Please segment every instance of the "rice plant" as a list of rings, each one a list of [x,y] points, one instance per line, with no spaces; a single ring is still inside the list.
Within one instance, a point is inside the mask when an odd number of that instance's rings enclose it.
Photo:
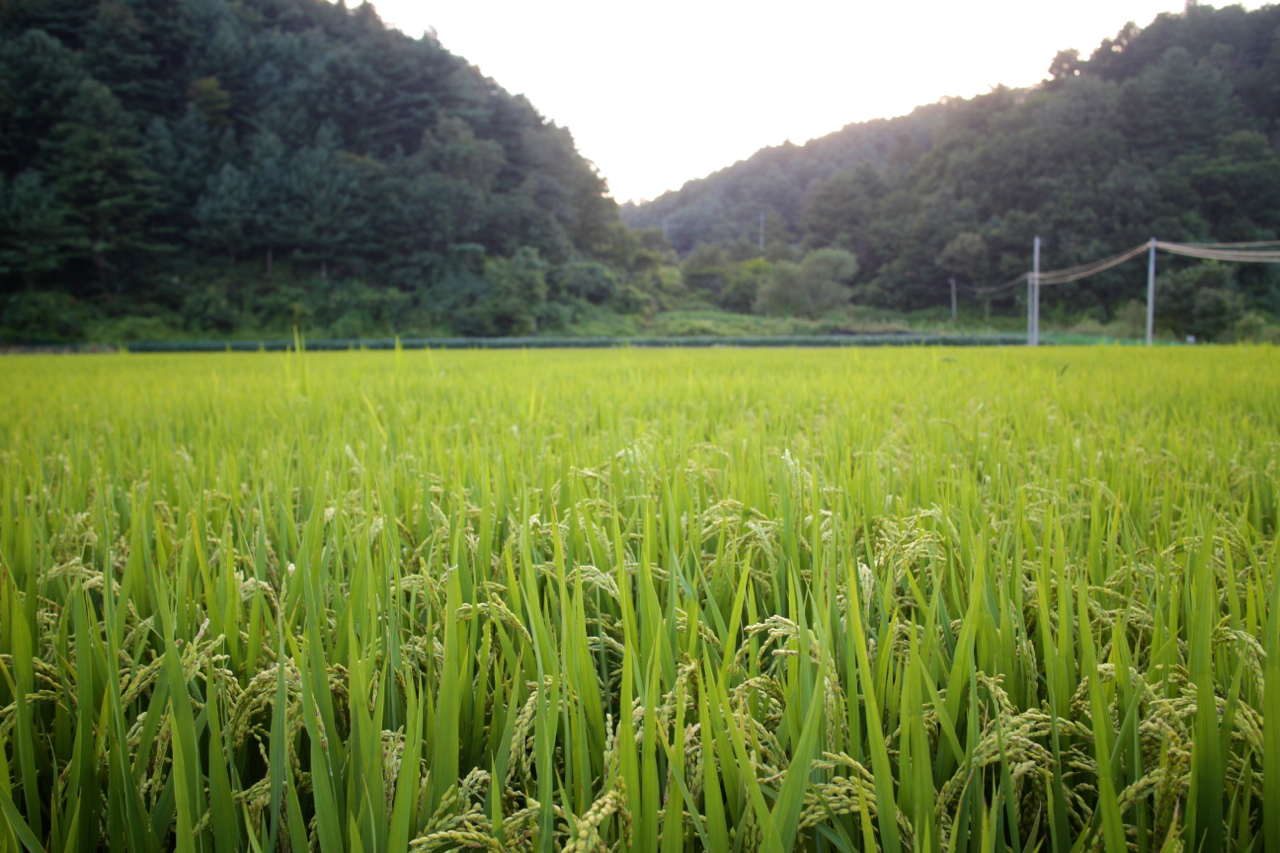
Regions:
[[[1146,351],[1100,347],[1033,351],[975,349],[260,353],[7,358],[0,394],[0,853],[27,851],[503,851],[1053,851],[1280,851],[1280,361],[1273,347]]]

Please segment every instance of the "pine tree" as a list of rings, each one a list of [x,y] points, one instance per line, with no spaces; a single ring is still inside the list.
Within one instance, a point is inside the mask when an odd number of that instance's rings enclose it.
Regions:
[[[191,76],[185,64],[195,42],[191,4],[182,0],[103,0],[97,6],[97,13],[85,30],[85,52],[88,69],[95,79],[108,85],[127,110],[178,118],[187,99]]]
[[[362,203],[360,182],[350,158],[335,149],[335,134],[330,126],[324,126],[317,135],[315,144],[299,151],[289,160],[285,181],[290,201],[282,212],[281,218],[287,241],[298,249],[304,257],[318,261],[321,278],[327,278],[329,261],[346,258],[359,242],[368,219],[367,206]]]
[[[252,222],[253,214],[252,206],[253,200],[249,176],[229,163],[209,179],[206,191],[197,203],[195,216],[199,225],[198,239],[210,248],[227,252],[230,262],[234,265],[237,253],[244,245],[246,233]]]
[[[288,204],[284,148],[279,138],[273,134],[263,133],[254,136],[250,141],[249,183],[252,195],[251,231],[248,242],[249,246],[263,250],[265,257],[265,270],[268,277],[273,275],[275,250],[284,244],[287,238],[284,214]]]
[[[196,205],[206,189],[210,174],[215,173],[220,147],[216,145],[217,138],[196,107],[190,107],[176,122],[156,116],[147,125],[141,141],[141,155],[145,164],[159,179],[158,203],[168,239],[186,241],[197,227]]]
[[[82,82],[67,108],[65,118],[54,128],[42,157],[51,165],[50,173],[60,199],[70,208],[69,220],[78,230],[77,244],[82,246],[100,275],[106,274],[115,259],[129,252],[148,256],[166,248],[155,236],[154,217],[160,209],[158,201],[159,183],[157,176],[144,164],[137,142],[137,132],[121,105],[106,86],[90,80]]]
[[[67,104],[73,99],[86,76],[76,55],[59,41],[40,30],[28,30],[16,38],[0,42],[0,170],[13,174],[35,166],[40,154],[42,141],[47,139],[52,129],[62,118]]]
[[[10,277],[15,283],[25,287],[36,287],[44,274],[56,271],[65,265],[70,250],[74,248],[74,233],[68,224],[68,210],[39,172],[28,170],[18,174],[11,182],[0,173],[0,276]]]

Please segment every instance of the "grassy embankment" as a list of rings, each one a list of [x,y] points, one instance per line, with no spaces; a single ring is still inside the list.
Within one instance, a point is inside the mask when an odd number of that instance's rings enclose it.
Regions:
[[[698,337],[759,338],[774,337],[782,339],[811,336],[910,334],[971,336],[975,338],[1025,333],[1025,315],[984,317],[966,309],[953,323],[947,310],[939,308],[906,313],[853,305],[818,319],[744,314],[696,305],[649,314],[620,314],[605,307],[581,305],[570,323],[543,323],[528,335],[557,338],[681,338]],[[131,317],[100,319],[86,324],[80,341],[95,344],[124,345],[145,342],[281,340],[291,338],[294,326],[284,321],[266,324],[242,323],[228,330],[184,325],[178,316],[145,318]],[[361,339],[424,338],[449,338],[457,334],[448,327],[345,321],[328,325],[304,322],[296,324],[310,340]],[[1058,320],[1043,318],[1042,337],[1058,342],[1091,343],[1143,339],[1144,326],[1119,320],[1103,325],[1089,319]],[[57,345],[58,340],[9,334],[0,338],[21,345]],[[1163,328],[1160,336],[1173,339]]]

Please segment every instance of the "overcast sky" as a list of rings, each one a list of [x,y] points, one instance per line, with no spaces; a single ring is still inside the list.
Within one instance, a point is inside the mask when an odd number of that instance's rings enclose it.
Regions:
[[[975,0],[971,2],[778,2],[677,0],[624,3],[578,0],[373,0],[383,20],[416,37],[432,27],[447,50],[464,57],[512,93],[524,93],[544,116],[570,128],[582,154],[596,163],[618,200],[649,198],[746,157],[763,146],[806,141],[856,121],[899,115],[944,96],[973,96],[997,84],[1025,87],[1042,79],[1057,49],[1077,48],[1086,56],[1130,19],[1145,27],[1159,12],[1183,9],[1176,0],[1077,0],[1051,3],[1022,0]]]

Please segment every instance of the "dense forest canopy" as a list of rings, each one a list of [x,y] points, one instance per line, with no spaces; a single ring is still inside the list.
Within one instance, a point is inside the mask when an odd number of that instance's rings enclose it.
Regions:
[[[604,180],[577,152],[571,135],[427,35],[416,40],[384,26],[368,3],[353,9],[319,0],[13,0],[0,4],[0,286],[13,312],[45,316],[73,302],[97,313],[186,312],[194,326],[226,331],[253,315],[277,326],[354,312],[364,318],[419,313],[415,322],[482,334],[529,331],[557,282],[601,274],[573,267],[596,257],[627,260],[637,241],[621,224]]]
[[[1280,7],[1215,9],[1190,3],[1182,14],[1162,14],[1144,29],[1129,24],[1084,60],[1077,51],[1061,51],[1052,61],[1049,78],[1031,90],[1000,89],[969,99],[948,99],[899,118],[856,124],[801,146],[785,143],[644,204],[624,206],[623,218],[634,226],[665,227],[673,244],[706,277],[759,250],[762,229],[766,255],[834,247],[856,254],[860,270],[850,281],[853,302],[907,311],[947,303],[949,276],[974,285],[994,285],[1028,270],[1033,236],[1043,236],[1045,268],[1063,267],[1103,257],[1156,236],[1169,241],[1253,241],[1280,237]],[[1093,311],[1105,319],[1143,292],[1144,273],[1134,264],[1044,293],[1052,312]],[[1280,278],[1272,267],[1257,265],[1216,275],[1231,298],[1273,312],[1280,310]],[[1006,310],[1022,297],[1016,288],[1003,298]]]

